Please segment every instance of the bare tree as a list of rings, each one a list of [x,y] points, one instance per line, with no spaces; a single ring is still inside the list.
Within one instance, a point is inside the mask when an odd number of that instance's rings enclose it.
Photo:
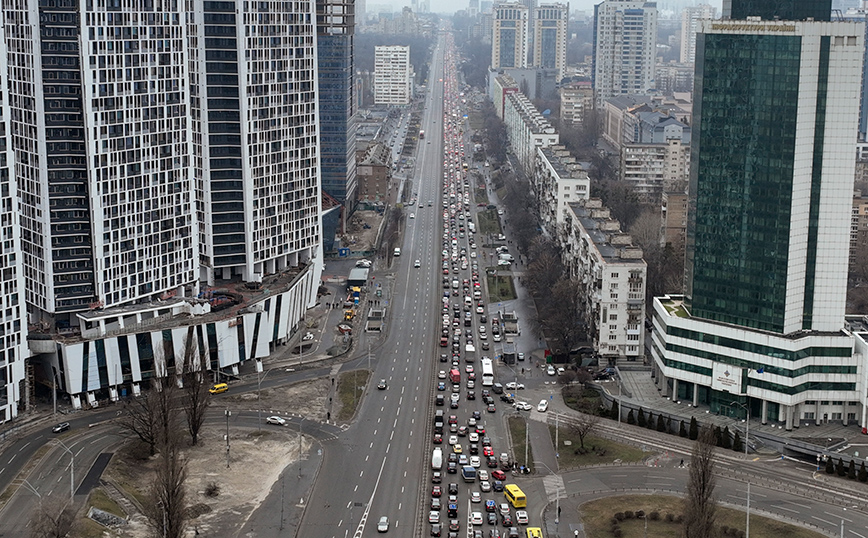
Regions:
[[[593,432],[601,421],[601,417],[597,414],[593,414],[593,410],[587,409],[576,415],[570,425],[570,428],[573,433],[579,437],[580,443],[580,447],[584,449],[584,441],[585,437]]]
[[[193,446],[197,445],[199,433],[205,421],[205,414],[210,401],[210,394],[206,376],[205,362],[199,352],[195,337],[194,328],[190,326],[184,344],[184,362],[183,385],[182,404],[184,408],[187,427]]]
[[[75,521],[75,514],[72,508],[69,504],[49,496],[46,500],[40,500],[39,506],[38,515],[34,520],[31,529],[31,536],[34,538],[63,538],[67,536],[72,532]]]
[[[698,439],[694,444],[690,465],[689,480],[687,487],[687,494],[684,501],[684,538],[706,538],[713,535],[716,513],[716,502],[713,496],[715,485],[714,467],[715,437],[713,427],[707,426],[701,429]]]
[[[567,356],[580,343],[587,339],[587,333],[584,297],[580,282],[563,276],[555,283],[546,299],[538,303],[537,316],[537,323],[550,342],[553,351],[556,356]]]
[[[158,413],[156,398],[152,398],[153,391],[147,391],[135,398],[125,402],[123,414],[118,424],[121,429],[134,436],[147,445],[151,456],[156,453]]]

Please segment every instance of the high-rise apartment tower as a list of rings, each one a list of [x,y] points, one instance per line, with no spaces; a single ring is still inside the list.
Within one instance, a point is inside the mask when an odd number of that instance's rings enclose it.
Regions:
[[[528,53],[529,11],[527,7],[518,3],[502,3],[494,5],[494,13],[492,33],[492,51],[491,68],[495,70],[506,68],[526,68],[528,64]]]
[[[564,70],[566,66],[566,56],[569,10],[568,4],[542,4],[535,9],[535,16],[533,20],[534,31],[533,52],[533,65],[537,67],[558,70],[558,82],[564,77]]]

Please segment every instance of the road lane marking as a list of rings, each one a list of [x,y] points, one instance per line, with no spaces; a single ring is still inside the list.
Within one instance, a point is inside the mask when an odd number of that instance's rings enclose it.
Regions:
[[[847,522],[850,523],[854,522],[852,520],[845,517],[841,516],[831,513],[824,511],[825,514],[829,515]]]
[[[816,516],[810,516],[814,519],[816,519],[834,527],[836,524]]]
[[[796,510],[781,506],[773,505],[772,506],[773,508],[790,512],[798,514],[802,512]]]

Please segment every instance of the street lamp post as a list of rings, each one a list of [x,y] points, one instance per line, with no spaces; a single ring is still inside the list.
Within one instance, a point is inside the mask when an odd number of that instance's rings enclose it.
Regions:
[[[257,385],[258,419],[258,428],[261,433],[261,430],[261,384],[265,379],[269,373],[276,369],[274,368],[267,371],[262,376],[262,366],[261,361],[257,361]],[[227,429],[227,447],[228,445],[228,427]]]
[[[230,447],[229,424],[229,419],[231,415],[231,411],[227,408],[224,412],[226,419],[226,464],[227,470],[230,466]]]
[[[71,458],[70,467],[70,501],[72,502],[74,495],[74,454],[63,442],[58,439],[54,440],[65,450],[69,453]]]

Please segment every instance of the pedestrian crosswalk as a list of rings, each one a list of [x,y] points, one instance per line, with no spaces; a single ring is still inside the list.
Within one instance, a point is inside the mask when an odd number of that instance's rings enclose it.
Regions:
[[[557,498],[562,498],[566,496],[566,492],[564,482],[561,475],[550,474],[543,477],[543,484],[549,501],[553,501]]]

